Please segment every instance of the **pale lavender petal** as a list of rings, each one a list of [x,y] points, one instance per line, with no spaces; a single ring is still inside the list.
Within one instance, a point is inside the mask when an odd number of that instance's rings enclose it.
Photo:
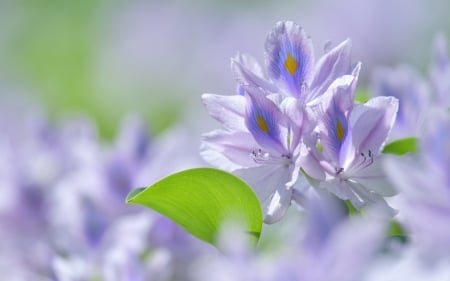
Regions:
[[[286,118],[274,102],[265,97],[260,91],[254,88],[247,88],[247,103],[245,123],[246,123],[248,129],[253,136],[255,140],[263,149],[276,155],[281,156],[286,153],[286,145],[287,137],[285,129],[287,124]]]
[[[391,208],[387,203],[382,196],[369,190],[364,186],[359,183],[350,180],[345,182],[356,196],[357,200],[350,198],[350,200],[355,207],[359,209],[363,209],[371,215],[382,218],[390,218],[395,215],[396,215],[397,211]]]
[[[337,46],[322,56],[316,64],[314,73],[314,77],[311,84],[311,99],[318,96],[326,91],[326,90],[331,84],[335,80],[341,76],[351,73],[351,62],[350,58],[351,48],[351,41],[347,39]]]
[[[242,86],[258,87],[263,89],[268,92],[274,93],[278,92],[277,87],[271,82],[265,79],[259,66],[254,59],[248,56],[238,55],[237,57],[231,60],[231,68],[237,80],[239,86],[241,86],[240,91],[245,90]]]
[[[245,97],[239,95],[227,96],[218,95],[212,94],[202,94],[202,101],[211,116],[220,122],[226,128],[233,130],[238,130],[242,131],[246,130],[245,123],[244,124],[245,106],[246,102]]]
[[[352,174],[352,180],[357,182],[363,186],[368,190],[376,193],[383,196],[393,196],[397,194],[397,191],[393,188],[392,183],[388,180],[387,176],[384,171],[383,162],[390,156],[385,155],[381,155],[376,158],[372,164],[368,166],[363,169],[359,169]]]
[[[300,141],[303,134],[303,126],[305,115],[303,107],[301,103],[298,99],[287,97],[282,102],[280,106],[281,109],[286,115],[289,119],[290,128],[289,145],[289,150],[295,153],[295,151],[299,146]]]
[[[289,168],[283,165],[263,165],[265,166],[251,168],[247,168],[234,171],[234,173],[244,179],[254,190],[260,200],[267,223],[273,223],[280,219],[290,204],[290,196],[292,192],[286,189],[285,185],[291,178],[291,172]]]
[[[238,167],[252,167],[257,165],[251,157],[253,151],[257,149],[259,145],[254,140],[252,136],[247,132],[238,132],[240,131],[231,132],[220,130],[215,130],[202,136],[201,156],[209,163],[228,170],[232,170]],[[231,163],[226,163],[228,159]],[[236,165],[231,165],[233,163]]]
[[[314,59],[314,53],[312,43],[310,39],[305,33],[301,27],[292,22],[278,22],[266,41],[265,47],[266,53],[266,63],[270,78],[276,82],[278,86],[289,94],[295,97],[300,97],[302,93],[310,84],[312,79]]]
[[[398,100],[393,97],[374,97],[366,103],[355,108],[350,117],[350,121],[353,128],[353,141],[358,153],[367,153],[369,152],[376,155],[380,152],[384,145],[395,120],[398,107]]]
[[[301,167],[308,177],[312,177],[313,179],[320,180],[325,180],[326,175],[324,170],[320,164],[320,162],[322,159],[320,154],[314,150],[308,149],[304,146],[301,150],[299,158],[297,159],[296,166],[297,166]]]
[[[265,224],[272,224],[280,220],[284,215],[291,204],[292,196],[292,189],[288,189],[283,185],[276,190],[272,197],[268,206],[267,207],[267,211],[264,220]]]

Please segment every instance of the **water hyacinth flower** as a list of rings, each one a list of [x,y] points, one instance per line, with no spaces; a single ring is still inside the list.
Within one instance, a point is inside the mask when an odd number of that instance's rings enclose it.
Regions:
[[[360,68],[359,62],[352,70],[350,62],[350,44],[348,40],[328,52],[314,65],[314,57],[311,41],[300,27],[292,22],[279,22],[266,40],[267,67],[269,74],[269,78],[264,77],[262,69],[251,56],[240,55],[232,61],[232,68],[237,76],[239,94],[234,96],[221,96],[210,94],[203,94],[202,99],[210,115],[223,124],[226,130],[217,130],[203,136],[202,155],[206,161],[223,169],[231,171],[240,176],[252,186],[260,199],[264,210],[266,223],[272,223],[279,220],[291,203],[294,188],[303,191],[310,185],[299,174],[301,165],[310,165],[301,160],[307,153],[303,153],[303,127],[315,128],[320,118],[309,118],[306,114],[311,106],[319,103],[323,94],[335,95],[334,90],[338,88],[337,83],[352,81],[347,94],[350,107],[353,103],[353,94]],[[297,198],[301,198],[302,192],[296,192]],[[367,159],[372,158],[372,152],[363,151],[370,154]],[[363,118],[371,118],[365,114]],[[373,152],[379,152],[377,147]],[[346,170],[346,176],[351,172]],[[340,196],[347,199],[348,196]]]
[[[266,78],[261,67],[253,57],[245,54],[238,54],[232,61],[232,69],[240,85],[245,85],[262,88],[269,93],[276,93],[300,99],[304,102],[310,101],[324,93],[331,83],[337,78],[341,76],[352,72],[350,56],[351,45],[350,40],[344,41],[334,48],[329,50],[315,63],[314,51],[312,41],[306,34],[300,26],[290,21],[283,21],[277,23],[275,27],[266,39],[265,47],[266,67],[268,74]]]
[[[354,105],[353,99],[357,76],[347,75],[336,80],[327,91],[311,108],[310,112],[311,118],[315,120],[317,124],[304,140],[307,148],[306,157],[299,158],[303,170],[312,178],[311,183],[318,188],[326,190],[345,200],[350,200],[355,207],[359,209],[364,207],[376,205],[389,214],[393,215],[393,211],[382,197],[395,195],[395,192],[386,178],[379,157],[384,144],[394,123],[398,107],[398,99],[391,97],[376,97],[363,104]]]

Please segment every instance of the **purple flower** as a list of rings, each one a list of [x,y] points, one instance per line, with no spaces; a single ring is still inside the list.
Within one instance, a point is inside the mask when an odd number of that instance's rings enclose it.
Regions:
[[[450,161],[450,114],[445,110],[435,109],[426,117],[424,129],[421,135],[419,153],[395,159],[390,159],[386,163],[386,171],[392,181],[401,193],[398,200],[399,215],[405,225],[411,233],[412,240],[424,251],[433,256],[445,255],[450,258],[450,226],[447,221],[450,214],[450,177],[449,173]]]
[[[293,98],[284,98],[279,95],[268,95],[260,89],[251,87],[245,87],[245,96],[238,95],[234,96],[223,96],[208,94],[203,95],[203,101],[212,117],[222,122],[226,130],[216,130],[204,135],[202,145],[202,155],[205,160],[222,168],[232,171],[246,180],[254,189],[262,203],[265,214],[265,223],[272,223],[280,219],[290,204],[292,193],[292,187],[298,176],[298,169],[295,165],[299,150],[303,119],[303,112],[297,108],[297,100]]]
[[[430,90],[427,84],[414,70],[407,66],[401,66],[394,69],[384,68],[379,68],[374,74],[372,91],[375,96],[393,96],[400,100],[397,116],[391,135],[392,139],[411,136],[417,136],[419,130],[425,114],[430,102]]]
[[[350,60],[350,51],[351,45],[348,39],[329,51],[315,63],[312,42],[300,26],[290,21],[277,22],[275,27],[266,39],[265,47],[266,65],[268,77],[265,77],[261,68],[255,59],[247,55],[240,54],[232,60],[232,68],[240,84],[249,86],[262,88],[269,93],[276,93],[301,99],[307,102],[323,94],[335,79],[341,76],[352,72]]]
[[[393,196],[395,192],[386,178],[379,159],[381,151],[395,120],[398,107],[398,100],[392,97],[380,97],[374,98],[363,104],[354,105],[353,100],[354,92],[357,76],[348,75],[337,79],[320,99],[312,106],[310,117],[317,121],[317,126],[311,131],[309,137],[305,137],[305,144],[307,148],[307,156],[299,158],[300,164],[303,169],[310,178],[310,182],[318,188],[327,190],[343,200],[350,200],[356,208],[361,208],[375,204],[392,214],[392,210],[387,205],[383,196]]]
[[[376,71],[373,80],[373,84],[372,91],[375,96],[382,96],[384,95],[393,96],[399,99],[399,109],[396,122],[392,131],[392,138],[412,136],[418,137],[425,117],[427,115],[430,108],[441,107],[446,108],[450,107],[450,61],[448,51],[447,42],[443,34],[438,34],[435,39],[435,46],[433,54],[433,58],[428,79],[421,78],[412,68],[405,66],[400,66],[394,69],[381,68]]]
[[[284,232],[279,237],[284,241],[290,241],[275,249],[277,241],[269,240],[271,252],[263,248],[253,251],[233,239],[232,230],[224,234],[230,240],[228,244],[232,251],[219,255],[209,255],[198,262],[192,269],[194,280],[209,280],[212,275],[218,276],[218,280],[262,280],[266,281],[313,280],[319,281],[332,280],[337,281],[360,280],[367,267],[372,261],[383,242],[386,225],[384,221],[367,218],[345,216],[341,205],[336,203],[336,198],[322,197],[313,197],[309,202],[306,223],[300,228],[296,217],[290,217],[291,220],[283,220],[277,228],[278,232]],[[236,249],[236,244],[241,245],[241,251]]]
[[[231,171],[240,176],[252,186],[260,199],[264,210],[266,223],[274,223],[281,218],[290,204],[294,188],[304,191],[309,185],[303,178],[299,178],[300,164],[299,158],[302,150],[302,135],[306,108],[323,94],[337,78],[347,74],[357,76],[360,68],[359,63],[352,71],[350,63],[350,40],[345,41],[335,48],[328,51],[315,65],[312,43],[303,30],[293,22],[278,22],[266,41],[266,63],[268,78],[264,76],[262,69],[253,57],[241,54],[232,60],[232,69],[238,79],[238,96],[221,96],[210,94],[203,95],[202,99],[211,116],[221,122],[226,130],[216,130],[203,136],[202,155],[206,161],[223,169]],[[296,192],[300,197],[302,192]]]

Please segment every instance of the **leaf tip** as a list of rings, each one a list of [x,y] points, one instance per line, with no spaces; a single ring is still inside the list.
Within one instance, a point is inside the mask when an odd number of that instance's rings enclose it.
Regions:
[[[140,187],[142,188],[137,188],[130,191],[127,196],[125,200],[126,203],[129,204],[133,203],[134,200],[140,193],[146,189],[145,187]]]

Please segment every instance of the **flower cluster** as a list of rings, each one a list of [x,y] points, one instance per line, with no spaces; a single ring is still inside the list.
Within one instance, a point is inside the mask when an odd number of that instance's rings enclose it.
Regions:
[[[386,214],[393,214],[393,210],[386,204],[384,197],[396,194],[387,181],[380,163],[380,153],[394,123],[399,103],[395,97],[376,97],[363,104],[354,103],[354,95],[361,64],[352,65],[350,57],[350,40],[345,41],[328,51],[316,62],[311,40],[297,23],[279,21],[266,40],[265,48],[267,76],[261,66],[250,55],[240,54],[232,59],[231,66],[238,85],[238,94],[230,96],[203,94],[202,99],[211,116],[221,122],[225,129],[213,131],[203,136],[202,155],[210,163],[239,175],[253,187],[263,206],[266,223],[274,223],[282,217],[293,200],[303,206],[312,184],[318,192],[329,192],[344,200],[348,200],[359,209],[369,206],[384,210]]]
[[[54,124],[32,106],[24,106],[21,102],[4,100],[0,107],[0,152],[2,156],[0,160],[0,215],[1,229],[0,274],[3,280],[149,280],[167,280],[183,274],[188,261],[201,254],[206,245],[190,236],[174,223],[159,215],[124,203],[125,196],[134,186],[141,186],[179,168],[198,165],[196,158],[174,155],[173,146],[178,146],[183,134],[175,130],[166,137],[161,136],[157,138],[150,135],[140,119],[133,117],[124,120],[117,137],[108,145],[101,141],[93,124],[84,118],[68,119],[60,124]],[[159,163],[161,158],[172,158],[172,165],[163,169]]]

